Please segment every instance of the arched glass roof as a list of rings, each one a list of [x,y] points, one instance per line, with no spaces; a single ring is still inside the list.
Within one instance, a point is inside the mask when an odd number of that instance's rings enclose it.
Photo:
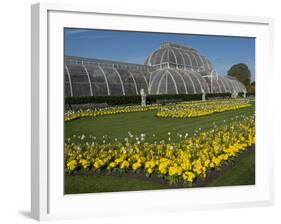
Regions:
[[[162,94],[199,94],[203,92],[208,93],[210,92],[209,87],[207,83],[203,77],[197,72],[181,70],[171,69],[161,69],[163,70],[158,70],[152,73],[152,77],[148,89],[149,94],[155,95]]]
[[[139,95],[140,89],[144,89],[147,93],[148,86],[148,82],[145,71],[132,70],[128,70],[120,68],[111,67],[99,65],[91,64],[65,64],[65,96],[110,96],[133,95]]]
[[[152,53],[146,60],[144,65],[98,59],[91,59],[78,57],[66,56],[64,70],[65,96],[106,96],[139,95],[141,89],[150,94],[189,94],[214,93],[238,93],[245,92],[246,88],[243,84],[233,77],[227,76],[218,76],[214,71],[211,64],[207,58],[198,54],[196,50],[188,47],[172,43],[164,43],[160,48]]]
[[[215,76],[210,76],[206,77],[206,80],[208,84],[212,90],[212,93],[232,93],[236,92],[237,93],[241,93],[246,92],[246,88],[243,84],[233,77],[227,76],[223,76],[213,75]]]
[[[144,63],[145,65],[154,67],[157,69],[162,69],[166,67],[178,69],[183,70],[189,70],[201,72],[212,71],[212,66],[209,60],[205,57],[198,54],[197,51],[191,48],[176,44],[172,43],[165,43],[160,48],[156,50],[146,59]]]

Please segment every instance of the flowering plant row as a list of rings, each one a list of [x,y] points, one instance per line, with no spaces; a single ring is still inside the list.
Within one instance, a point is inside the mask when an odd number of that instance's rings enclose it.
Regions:
[[[125,172],[144,172],[148,176],[153,174],[166,179],[172,184],[181,181],[188,185],[192,185],[197,178],[205,178],[212,169],[220,169],[220,167],[251,146],[255,144],[255,122],[254,115],[247,116],[241,115],[232,122],[219,127],[215,127],[210,130],[201,132],[185,138],[178,142],[168,142],[162,141],[151,143],[144,141],[129,142],[99,143],[94,141],[91,143],[75,143],[69,138],[65,143],[65,170],[70,174],[79,170],[92,170],[96,171],[103,170]]]
[[[67,111],[64,116],[64,121],[70,121],[85,117],[92,117],[108,115],[114,115],[122,113],[141,112],[143,112],[151,110],[156,110],[160,108],[160,106],[156,105],[152,105],[154,106],[148,106],[144,107],[140,106],[136,106],[116,107],[109,107],[104,109],[92,110],[88,110],[84,111],[82,110],[77,112],[71,111]]]
[[[202,103],[186,104],[179,104],[174,107],[161,108],[160,111],[157,112],[156,116],[162,118],[186,118],[203,116],[226,111],[239,109],[252,106],[252,105],[249,100],[231,100],[226,101],[219,101]]]
[[[187,103],[181,103],[176,105],[168,106],[154,105],[142,107],[143,106],[134,106],[114,107],[110,107],[102,109],[90,110],[80,110],[76,112],[74,111],[67,111],[64,116],[65,122],[70,121],[85,117],[92,117],[108,115],[114,115],[122,113],[143,112],[153,110],[161,110],[157,114],[158,117],[179,117],[184,118],[189,117],[193,117],[206,115],[218,112],[222,112],[228,110],[232,110],[239,109],[245,107],[251,106],[250,101],[248,100],[217,100],[215,101],[195,101]]]

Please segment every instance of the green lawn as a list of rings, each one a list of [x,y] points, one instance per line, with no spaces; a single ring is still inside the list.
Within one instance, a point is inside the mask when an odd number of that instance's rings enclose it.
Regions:
[[[98,141],[102,141],[104,135],[108,143],[111,142],[116,138],[123,141],[125,137],[128,137],[128,130],[135,136],[139,136],[142,132],[147,135],[145,139],[146,141],[151,142],[157,140],[167,140],[168,136],[168,131],[172,133],[172,138],[177,138],[177,133],[184,134],[186,133],[193,134],[194,130],[200,128],[203,130],[213,128],[214,123],[218,126],[223,124],[225,120],[226,123],[231,122],[231,119],[238,115],[247,114],[254,114],[254,107],[249,107],[238,110],[231,111],[195,118],[184,119],[160,118],[155,117],[156,111],[129,113],[114,115],[103,116],[92,118],[85,118],[65,123],[65,138],[71,137],[74,135],[92,135],[96,137]],[[156,137],[152,137],[154,133]],[[86,141],[90,139],[85,139]]]
[[[230,170],[226,172],[221,176],[217,178],[207,186],[223,186],[244,185],[254,185],[255,183],[255,151],[251,151],[251,152],[241,159],[237,165],[235,166]]]
[[[92,176],[73,176],[65,175],[65,194],[82,193],[108,192],[125,191],[149,190],[162,189],[166,189],[170,186],[159,183],[156,183],[149,180],[140,179],[129,177],[123,176],[119,177],[115,176],[101,176],[97,174]]]
[[[156,111],[129,113],[114,115],[103,116],[92,118],[85,118],[65,123],[65,137],[66,139],[75,135],[91,135],[97,137],[97,141],[102,141],[104,135],[107,142],[115,141],[113,140],[118,137],[118,141],[128,137],[128,130],[137,138],[142,133],[146,133],[145,141],[149,142],[163,140],[167,140],[168,136],[168,132],[172,132],[172,138],[175,140],[177,133],[184,134],[186,133],[193,134],[196,129],[200,128],[204,130],[212,128],[215,124],[219,126],[229,122],[238,115],[254,114],[254,106],[237,110],[225,112],[197,118],[181,119],[165,119],[155,117]],[[168,185],[153,182],[147,178],[147,180],[123,176],[122,177],[93,175],[94,176],[72,176],[66,175],[65,180],[65,194],[78,193],[103,192],[122,191],[136,190],[159,189],[169,188]],[[255,180],[254,177],[255,172],[254,168],[255,156],[253,152],[246,156],[234,167],[213,181],[209,186],[219,186],[234,185],[253,184]],[[82,141],[90,141],[87,137]]]

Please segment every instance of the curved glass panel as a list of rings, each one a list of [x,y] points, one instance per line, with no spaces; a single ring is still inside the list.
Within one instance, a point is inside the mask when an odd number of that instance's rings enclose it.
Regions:
[[[72,88],[73,96],[89,96],[91,95],[90,90],[89,81],[87,75],[85,71],[81,65],[70,65],[68,66],[70,77],[71,75]]]
[[[102,68],[97,66],[89,65],[85,65],[88,71],[90,79],[92,86],[93,96],[104,96],[108,95],[111,93],[108,94],[108,89],[106,77],[103,73]]]
[[[196,75],[195,73],[190,71],[186,71],[192,80],[192,83],[193,81],[195,87],[196,93],[200,93],[202,92],[201,89],[200,82],[196,76]]]
[[[113,96],[119,96],[123,95],[123,90],[122,83],[119,77],[114,68],[102,68],[108,81],[108,83],[110,91],[110,95]]]
[[[132,74],[127,70],[121,69],[117,69],[120,75],[123,82],[124,87],[125,91],[125,95],[137,95],[138,93],[137,86],[134,78]]]
[[[141,89],[144,89],[145,93],[148,93],[148,82],[145,77],[145,73],[138,71],[130,71],[130,72],[134,78],[135,82],[136,82],[137,90],[138,94],[139,94]]]
[[[169,72],[172,76],[174,81],[175,81],[177,86],[178,94],[186,94],[187,89],[185,80],[184,79],[181,74],[177,73],[176,70],[169,70]]]
[[[184,63],[182,55],[179,53],[179,49],[173,49],[173,53],[175,54],[177,60],[177,64],[182,65],[186,64]]]
[[[195,84],[194,84],[193,80],[187,72],[183,71],[178,71],[182,76],[185,81],[188,93],[189,94],[195,94],[196,92]]]
[[[65,97],[67,97],[71,96],[71,85],[70,87],[71,83],[69,81],[68,72],[67,74],[67,70],[68,69],[64,68],[64,93]]]
[[[171,73],[166,72],[166,81],[167,85],[166,94],[179,94],[178,91],[177,84],[174,79],[173,75],[171,75]]]
[[[160,64],[160,62],[163,52],[165,49],[160,49],[156,51],[155,51],[152,56],[150,60],[150,65],[153,65],[151,66],[155,65]]]

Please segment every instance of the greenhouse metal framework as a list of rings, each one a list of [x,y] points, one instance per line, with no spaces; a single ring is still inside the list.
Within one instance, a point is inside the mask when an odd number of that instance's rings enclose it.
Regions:
[[[168,42],[170,43],[163,43],[160,48],[156,50],[145,60],[144,65],[97,59],[92,59],[70,56],[65,56],[64,71],[65,96],[104,96],[139,95],[142,88],[146,93],[151,95],[168,94],[191,94],[214,93],[230,93],[232,94],[245,93],[246,89],[244,85],[234,77],[218,75],[214,70],[211,63],[206,57],[202,56],[194,49],[190,47],[184,46]]]

